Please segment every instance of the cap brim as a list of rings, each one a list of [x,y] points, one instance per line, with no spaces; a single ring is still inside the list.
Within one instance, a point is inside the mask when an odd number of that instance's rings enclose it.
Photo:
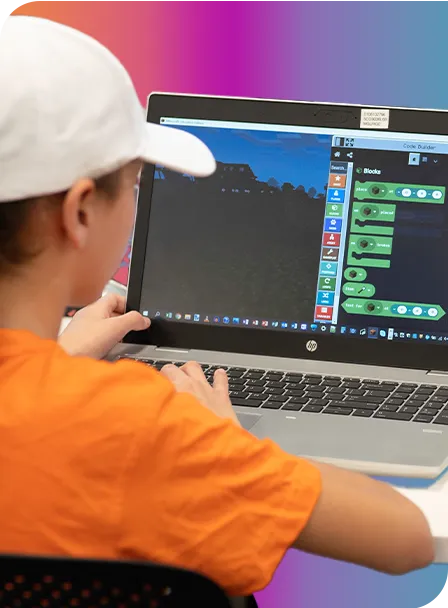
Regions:
[[[145,135],[141,153],[141,159],[146,162],[159,165],[177,172],[199,177],[208,177],[216,171],[216,162],[211,152],[203,142],[188,132],[147,122],[145,128]]]

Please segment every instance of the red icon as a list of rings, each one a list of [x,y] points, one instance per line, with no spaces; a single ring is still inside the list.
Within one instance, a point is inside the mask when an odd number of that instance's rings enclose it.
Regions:
[[[315,313],[315,318],[316,320],[320,320],[331,321],[333,316],[333,307],[325,306],[316,306]]]
[[[262,321],[262,326],[264,327],[268,327],[269,325],[268,321]]]
[[[340,245],[340,241],[341,235],[338,233],[333,233],[325,232],[323,236],[323,244],[324,246],[333,247],[339,247]]]

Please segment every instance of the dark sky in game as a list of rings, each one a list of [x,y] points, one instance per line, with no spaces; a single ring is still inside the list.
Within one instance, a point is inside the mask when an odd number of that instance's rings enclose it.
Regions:
[[[201,127],[182,128],[199,137],[210,149],[218,161],[225,163],[244,163],[250,165],[258,181],[266,182],[273,177],[281,184],[288,182],[295,187],[303,185],[307,191],[311,187],[316,188],[317,192],[323,192],[328,180],[328,165],[331,147],[331,137],[324,135],[302,134],[277,132]]]

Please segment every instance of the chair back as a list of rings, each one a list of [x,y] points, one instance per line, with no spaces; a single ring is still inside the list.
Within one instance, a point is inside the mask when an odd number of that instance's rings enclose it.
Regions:
[[[0,608],[194,608],[198,607],[211,608],[231,608],[232,604],[223,591],[215,584],[198,574],[170,567],[146,563],[39,557],[2,555],[0,559]]]

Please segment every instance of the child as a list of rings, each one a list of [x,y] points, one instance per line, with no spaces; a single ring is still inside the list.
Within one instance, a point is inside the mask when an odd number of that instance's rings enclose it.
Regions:
[[[124,303],[112,295],[81,311],[57,343],[58,329],[66,305],[83,306],[95,299],[120,262],[134,218],[134,186],[142,160],[199,176],[212,174],[215,164],[210,152],[193,136],[147,124],[129,77],[117,60],[98,43],[71,29],[37,18],[11,17],[0,34],[0,468],[0,552],[145,559],[200,571],[234,595],[250,594],[267,586],[287,549],[292,547],[396,574],[423,567],[433,560],[433,546],[427,523],[420,510],[389,487],[359,475],[292,457],[268,440],[259,441],[241,428],[229,402],[226,373],[217,371],[213,388],[208,385],[198,364],[166,368],[161,375],[139,363],[96,361],[130,330],[145,330],[149,323],[135,311],[124,315]]]

